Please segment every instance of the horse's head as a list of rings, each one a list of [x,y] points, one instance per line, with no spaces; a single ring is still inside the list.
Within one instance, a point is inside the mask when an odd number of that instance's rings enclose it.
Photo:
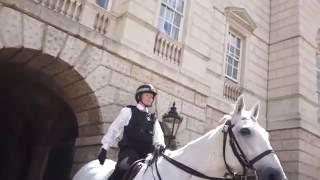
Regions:
[[[248,161],[250,162],[249,165],[252,165],[252,168],[255,169],[258,176],[260,180],[285,180],[286,178],[285,174],[279,160],[277,156],[272,150],[269,139],[269,135],[267,131],[262,127],[258,124],[257,120],[259,115],[260,105],[256,104],[250,111],[245,110],[245,105],[243,96],[240,96],[235,104],[233,112],[230,115],[231,124],[233,127],[231,129],[238,143],[240,148]]]

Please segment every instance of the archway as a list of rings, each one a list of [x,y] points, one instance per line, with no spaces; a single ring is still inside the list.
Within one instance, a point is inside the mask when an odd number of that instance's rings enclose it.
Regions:
[[[0,154],[1,160],[0,179],[17,180],[28,179],[36,180],[38,179],[49,180],[60,179],[58,180],[68,179],[72,164],[75,140],[78,135],[78,127],[76,117],[67,103],[52,90],[39,80],[39,76],[38,72],[22,68],[16,65],[8,64],[0,65],[0,81],[1,85],[0,92],[0,117],[1,121],[0,140]]]
[[[6,17],[1,19],[0,36],[0,136],[0,179],[15,180],[67,179],[66,175],[62,177],[56,177],[57,174],[66,174],[70,173],[70,164],[73,151],[76,145],[76,154],[73,160],[73,168],[75,171],[78,165],[93,159],[89,154],[96,153],[96,150],[81,140],[99,134],[102,130],[100,108],[96,92],[98,83],[95,78],[95,73],[91,79],[86,79],[99,65],[99,61],[102,55],[102,50],[68,33],[29,16],[4,4],[1,10],[1,16]],[[74,141],[79,130],[79,142],[74,146]],[[98,130],[91,133],[91,127]],[[89,141],[90,145],[97,142]]]
[[[90,87],[86,80],[80,75],[76,69],[68,64],[64,60],[47,55],[42,52],[29,49],[24,49],[22,52],[14,49],[0,49],[0,148],[0,179],[13,180],[69,180],[72,172],[70,167],[75,168],[75,163],[86,161],[86,159],[74,158],[73,153],[79,148],[75,146],[75,141],[77,137],[85,137],[89,135],[81,133],[81,126],[86,125],[97,124],[100,117],[99,105],[94,92]],[[21,53],[27,56],[20,56]],[[25,54],[33,54],[30,56]]]

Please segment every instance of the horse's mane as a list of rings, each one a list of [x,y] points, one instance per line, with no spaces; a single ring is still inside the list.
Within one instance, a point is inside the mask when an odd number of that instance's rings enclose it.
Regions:
[[[221,123],[223,122],[224,123],[228,120],[232,119],[231,118],[232,113],[228,114],[227,114],[222,117],[218,122]]]
[[[168,151],[168,154],[173,155],[179,154],[183,152],[184,150],[190,146],[192,146],[197,143],[203,139],[210,139],[218,132],[220,132],[220,130],[226,121],[230,119],[231,117],[231,115],[230,114],[226,114],[219,120],[217,121],[221,124],[217,126],[217,127],[210,130],[203,135],[189,142],[180,148],[177,149],[172,151]]]

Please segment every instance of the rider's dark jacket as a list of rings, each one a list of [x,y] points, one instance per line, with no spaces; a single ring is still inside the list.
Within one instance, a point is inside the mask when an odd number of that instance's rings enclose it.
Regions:
[[[127,126],[124,127],[123,137],[119,144],[120,149],[127,148],[132,148],[139,152],[144,151],[151,152],[152,150],[153,145],[154,125],[156,120],[154,116],[154,114],[148,112],[142,111],[141,111],[135,106],[126,106],[131,109],[132,115]]]
[[[103,148],[108,150],[111,145],[115,145],[117,142],[121,149],[127,147],[132,148],[136,148],[136,145],[147,144],[146,146],[150,147],[150,144],[154,146],[158,145],[165,146],[164,140],[164,136],[162,130],[158,121],[151,117],[151,113],[149,113],[148,109],[141,105],[140,103],[135,106],[128,106],[123,108],[117,117],[113,122],[109,128],[107,133],[105,135],[102,140]]]

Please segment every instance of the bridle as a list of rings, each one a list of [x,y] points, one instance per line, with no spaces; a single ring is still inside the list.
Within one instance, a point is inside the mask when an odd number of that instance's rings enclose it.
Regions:
[[[223,138],[223,157],[225,165],[228,171],[223,177],[211,177],[204,174],[173,159],[162,153],[160,155],[169,162],[178,168],[194,176],[205,179],[212,180],[256,180],[258,179],[255,168],[254,169],[254,164],[266,156],[275,152],[271,149],[267,150],[261,153],[254,158],[250,160],[246,156],[240,146],[232,130],[234,126],[231,122],[231,120],[227,120],[225,123],[222,131],[224,135]],[[241,174],[234,172],[226,160],[226,150],[227,138],[229,135],[229,143],[234,154],[241,165],[243,169],[243,173]],[[158,179],[163,180],[162,179],[158,170],[157,163],[157,157],[155,163]],[[250,170],[251,174],[248,173]]]
[[[222,131],[224,133],[223,144],[223,156],[225,164],[226,167],[228,171],[228,175],[232,177],[236,176],[247,177],[253,176],[257,179],[256,175],[256,171],[254,167],[254,164],[266,156],[275,152],[271,149],[269,149],[261,153],[254,158],[250,160],[247,157],[241,148],[232,130],[232,129],[235,125],[231,123],[231,120],[227,120]],[[227,137],[229,134],[229,143],[234,154],[241,165],[243,169],[243,173],[242,175],[238,175],[234,172],[233,172],[231,167],[229,165],[226,160],[226,145]],[[253,172],[253,174],[249,175],[248,172],[249,171]]]

